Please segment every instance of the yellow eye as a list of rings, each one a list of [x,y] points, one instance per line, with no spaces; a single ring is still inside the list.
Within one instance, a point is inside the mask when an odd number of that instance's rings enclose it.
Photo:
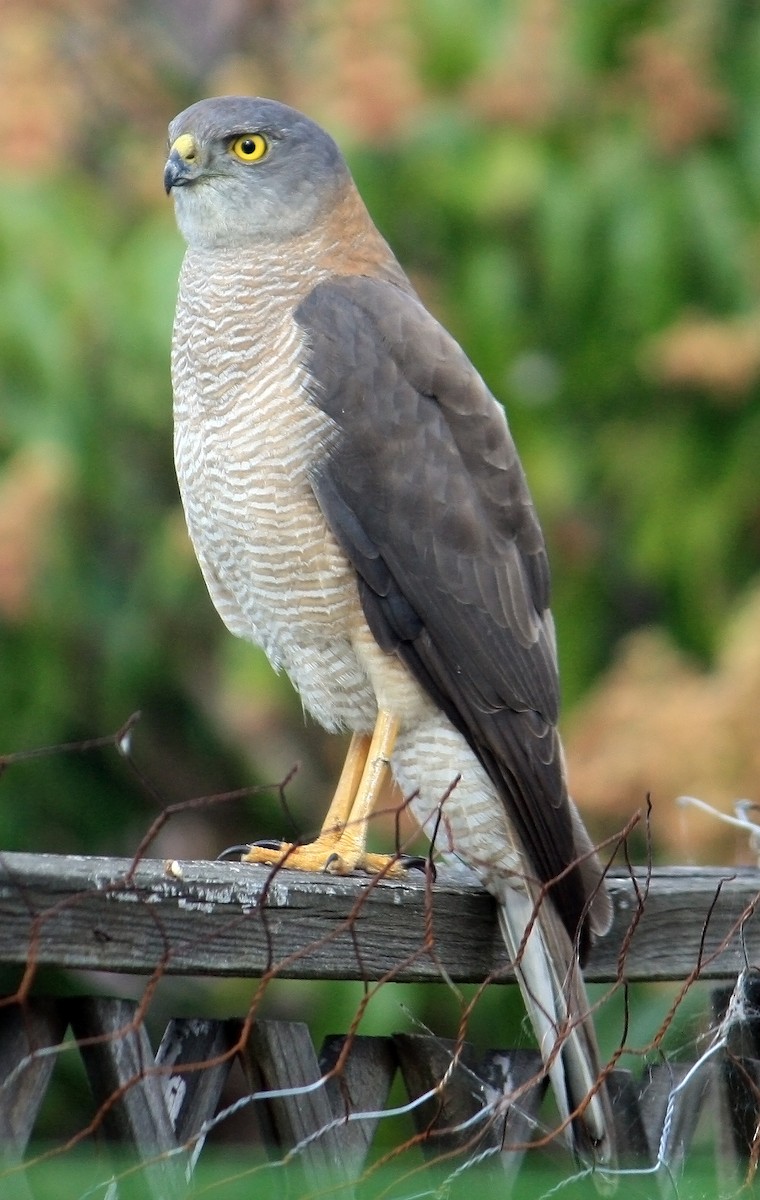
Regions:
[[[268,149],[268,141],[260,134],[246,134],[236,139],[230,146],[230,151],[241,161],[251,163],[260,160],[266,153]]]

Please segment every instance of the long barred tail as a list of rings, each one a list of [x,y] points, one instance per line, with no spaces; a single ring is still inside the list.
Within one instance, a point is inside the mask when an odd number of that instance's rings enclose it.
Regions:
[[[543,1057],[563,1122],[567,1120],[568,1139],[583,1164],[599,1168],[595,1175],[599,1189],[609,1193],[614,1185],[606,1171],[614,1169],[616,1161],[613,1117],[605,1085],[598,1087],[600,1072],[598,1046],[580,966],[567,932],[550,899],[545,895],[536,901],[524,892],[506,886],[499,905],[499,923]]]

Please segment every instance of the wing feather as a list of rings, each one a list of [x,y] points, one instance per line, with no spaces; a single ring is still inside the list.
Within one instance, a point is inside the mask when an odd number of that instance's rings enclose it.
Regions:
[[[546,884],[562,875],[551,891],[571,937],[587,945],[587,888],[580,870],[570,867],[575,857],[574,829],[557,732],[558,686],[554,633],[549,608],[549,572],[542,534],[503,411],[460,348],[414,296],[387,282],[347,276],[317,286],[299,307],[295,317],[306,333],[312,400],[334,420],[338,433],[311,468],[311,485],[327,520],[357,572],[363,609],[371,631],[384,650],[398,654],[471,745],[496,785],[538,880]]]

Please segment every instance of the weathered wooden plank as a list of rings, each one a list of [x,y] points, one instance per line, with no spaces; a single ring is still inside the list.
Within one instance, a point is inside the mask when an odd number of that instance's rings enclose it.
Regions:
[[[204,1138],[198,1138],[199,1131],[215,1114],[220,1097],[234,1060],[230,1052],[236,1041],[237,1022],[194,1018],[175,1018],[167,1026],[156,1056],[156,1066],[166,1073],[158,1075],[177,1142],[182,1145],[195,1139],[190,1157],[194,1160],[202,1147]]]
[[[474,1163],[484,1153],[500,1175],[500,1194],[510,1195],[527,1151],[539,1131],[538,1114],[547,1086],[539,1052],[534,1050],[489,1050],[479,1062],[473,1047],[466,1042],[460,1048],[455,1066],[456,1045],[454,1041],[422,1035],[399,1034],[394,1037],[401,1069],[410,1098],[417,1099],[433,1089],[434,1093],[413,1111],[413,1120],[418,1133],[423,1135],[422,1151],[433,1162],[451,1154]],[[552,1153],[571,1162],[569,1150],[561,1134],[550,1146],[542,1146],[542,1154]]]
[[[322,1073],[308,1028],[303,1022],[260,1020],[253,1025],[244,1054],[253,1060],[267,1090],[277,1093],[266,1101],[282,1152],[298,1147],[294,1161],[299,1164],[310,1189],[338,1185],[348,1198],[352,1194],[346,1190],[352,1179],[350,1165],[342,1154],[341,1126],[334,1125],[335,1117],[325,1085],[310,1087],[321,1079]]]
[[[366,1161],[381,1114],[385,1107],[397,1067],[397,1060],[392,1038],[386,1037],[352,1035],[349,1040],[348,1053],[339,1075],[327,1079],[326,1090],[336,1119],[340,1120],[350,1113],[371,1113],[360,1120],[348,1121],[338,1127],[342,1153],[353,1178],[359,1177]],[[319,1060],[321,1069],[325,1074],[335,1067],[347,1041],[347,1035],[329,1035],[323,1044]]]
[[[102,1109],[102,1127],[109,1139],[136,1153],[138,1160],[146,1160],[146,1166],[138,1172],[125,1174],[119,1181],[119,1197],[143,1197],[146,1193],[155,1200],[180,1200],[185,1194],[186,1155],[182,1153],[163,1158],[162,1154],[176,1149],[177,1143],[159,1075],[154,1072],[154,1056],[143,1024],[139,1019],[135,1002],[108,998],[88,997],[72,1001],[69,1008],[72,1030],[80,1045],[80,1050],[96,1104]]]
[[[480,1075],[487,1086],[494,1089],[504,1098],[511,1098],[502,1127],[502,1150],[499,1156],[499,1162],[504,1178],[504,1195],[510,1195],[529,1144],[534,1139],[542,1100],[548,1087],[548,1080],[543,1071],[541,1056],[537,1050],[519,1048],[510,1050],[489,1050],[484,1056],[480,1069]]]
[[[494,1120],[472,1123],[472,1119],[485,1108],[485,1088],[477,1073],[477,1065],[474,1048],[467,1042],[458,1047],[453,1040],[413,1034],[397,1034],[394,1038],[401,1071],[410,1099],[416,1100],[433,1090],[431,1095],[414,1109],[412,1115],[416,1131],[425,1137],[421,1144],[423,1153],[433,1161],[444,1155],[468,1149],[473,1153],[500,1140],[501,1129],[494,1134]]]
[[[47,1051],[59,1045],[65,1034],[67,1022],[57,1001],[46,998],[30,998],[24,1004],[6,1003],[0,1006],[0,1157],[0,1195],[5,1200],[32,1200],[32,1193],[24,1173],[17,1169],[24,1154],[47,1089],[57,1056]]]
[[[498,934],[493,901],[480,887],[445,869],[432,890],[415,872],[407,880],[375,882],[364,877],[339,878],[265,869],[236,863],[185,862],[168,870],[162,861],[144,859],[135,868],[128,860],[6,853],[0,860],[0,963],[32,963],[146,973],[160,965],[169,973],[260,976],[276,965],[281,978],[381,978],[390,972],[397,981],[440,980],[439,962],[456,981],[479,981],[493,973],[510,980],[509,964]],[[638,870],[634,881],[623,871],[609,876],[615,914],[612,932],[595,947],[586,970],[587,980],[614,980],[622,947],[628,980],[683,978],[699,967],[702,979],[725,979],[737,974],[747,959],[760,958],[760,923],[755,911],[760,893],[760,871],[742,870],[660,868],[650,875]],[[435,954],[431,954],[425,940],[432,906]],[[638,904],[646,891],[643,913]]]
[[[661,1165],[667,1168],[667,1173],[663,1173],[663,1186],[666,1193],[670,1187],[669,1176],[678,1177],[687,1158],[702,1109],[712,1090],[712,1074],[709,1063],[694,1071],[694,1064],[676,1063],[657,1063],[647,1069],[642,1081],[639,1109],[650,1148],[651,1161],[655,1162],[662,1156]]]
[[[56,1060],[55,1054],[46,1051],[60,1044],[66,1031],[67,1022],[57,1002],[49,998],[32,997],[23,1004],[13,1003],[0,1005],[0,1072],[2,1076],[0,1087],[0,1137],[6,1161],[11,1157],[20,1158],[24,1153],[45,1095]]]
[[[649,1139],[639,1103],[639,1088],[630,1071],[622,1069],[617,1069],[612,1071],[608,1077],[608,1092],[613,1113],[618,1161],[619,1165],[625,1167],[636,1166],[640,1168],[651,1165]]]

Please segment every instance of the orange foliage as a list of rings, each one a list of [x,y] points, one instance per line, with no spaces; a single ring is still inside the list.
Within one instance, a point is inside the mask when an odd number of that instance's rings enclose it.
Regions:
[[[672,861],[718,862],[744,855],[747,847],[728,829],[707,815],[675,806],[678,795],[691,794],[732,815],[734,802],[740,798],[760,799],[760,738],[757,733],[760,710],[760,587],[756,588],[730,625],[715,668],[708,672],[701,670],[676,648],[665,633],[655,630],[634,633],[622,644],[615,661],[585,702],[578,707],[567,731],[566,745],[572,789],[585,814],[598,813],[605,823],[623,824],[651,792],[654,803],[654,833],[657,852]]]
[[[477,115],[491,122],[504,122],[531,128],[544,128],[567,104],[570,73],[568,51],[567,10],[560,0],[526,0],[514,24],[506,33],[496,64],[486,68],[482,75],[473,81],[467,92],[469,104]]]
[[[9,621],[19,621],[27,616],[34,597],[34,585],[47,557],[50,531],[66,491],[68,469],[60,448],[40,443],[29,445],[15,454],[0,475],[0,615]]]
[[[673,34],[650,31],[634,39],[631,44],[631,65],[627,80],[628,100],[643,100],[647,124],[655,144],[666,155],[677,154],[703,137],[724,130],[728,122],[730,110],[726,95],[709,81],[707,68],[699,51],[677,44]]]
[[[760,379],[760,313],[750,317],[730,320],[693,316],[683,318],[652,340],[644,355],[645,365],[654,378],[667,385],[703,387],[726,398],[746,396],[748,389]]]
[[[113,147],[98,134],[116,125],[134,133],[142,129],[159,138],[175,104],[161,83],[161,47],[113,0],[43,0],[32,6],[22,0],[7,0],[2,9],[3,35],[0,44],[0,75],[3,80],[3,104],[0,108],[0,135],[6,167],[29,174],[59,174],[62,168],[101,160]]]
[[[309,111],[317,111],[332,124],[347,129],[358,139],[376,141],[391,137],[407,126],[422,100],[422,87],[416,76],[414,38],[407,19],[403,0],[333,0],[328,4],[318,4],[308,23],[310,38],[309,71],[301,75],[296,85],[295,103]]]

